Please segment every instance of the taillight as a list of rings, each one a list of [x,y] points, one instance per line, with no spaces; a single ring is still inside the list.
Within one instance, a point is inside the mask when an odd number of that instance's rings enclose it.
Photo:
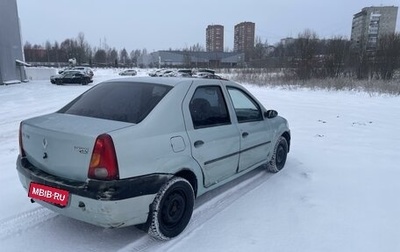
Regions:
[[[19,147],[20,155],[21,157],[25,157],[25,152],[23,148],[22,135],[22,122],[20,123],[19,132]]]
[[[114,180],[119,178],[119,174],[117,160],[114,145],[111,137],[107,134],[103,134],[98,136],[95,143],[89,167],[88,176],[89,178],[103,180]]]

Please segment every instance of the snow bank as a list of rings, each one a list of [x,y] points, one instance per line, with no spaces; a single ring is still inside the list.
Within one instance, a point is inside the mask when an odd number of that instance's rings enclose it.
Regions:
[[[27,67],[26,70],[26,74],[28,79],[31,80],[49,80],[51,75],[53,75],[57,74],[58,70],[59,69],[54,68],[38,67]]]

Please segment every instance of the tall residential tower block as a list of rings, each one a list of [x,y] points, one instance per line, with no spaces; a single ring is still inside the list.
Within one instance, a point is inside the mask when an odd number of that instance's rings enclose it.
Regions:
[[[351,46],[352,50],[359,51],[375,51],[378,46],[379,40],[383,35],[388,34],[392,34],[395,32],[398,8],[394,6],[383,6],[379,7],[365,7],[359,12],[354,15],[352,23],[351,38]]]
[[[255,23],[251,22],[243,22],[236,25],[235,24],[234,31],[234,51],[237,52],[245,52],[254,48],[255,38]]]
[[[206,30],[206,48],[207,52],[223,52],[224,48],[224,26],[220,25],[209,25]]]

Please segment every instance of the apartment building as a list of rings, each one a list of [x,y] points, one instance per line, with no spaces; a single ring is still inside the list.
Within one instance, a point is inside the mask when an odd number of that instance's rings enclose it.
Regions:
[[[224,26],[220,25],[209,25],[206,29],[206,51],[209,52],[223,52],[224,48]]]
[[[382,36],[386,34],[390,34],[395,32],[398,8],[399,7],[393,6],[382,6],[378,7],[365,7],[359,12],[355,14],[352,21],[351,40],[351,49],[354,51],[374,51],[377,49],[379,40]]]
[[[237,52],[245,52],[254,48],[255,40],[255,23],[251,22],[243,22],[236,25],[235,24],[234,31],[234,51]]]

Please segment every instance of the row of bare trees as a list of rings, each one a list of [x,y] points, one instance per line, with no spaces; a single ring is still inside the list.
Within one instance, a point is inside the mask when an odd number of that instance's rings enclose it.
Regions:
[[[284,72],[286,78],[293,79],[306,80],[316,78],[336,78],[344,76],[355,77],[359,79],[375,78],[386,80],[392,79],[400,65],[400,33],[382,36],[379,41],[378,46],[374,51],[358,50],[353,50],[350,41],[342,37],[334,37],[330,39],[319,39],[316,33],[310,30],[305,30],[296,38],[281,42],[273,46],[268,46],[267,42],[263,42],[257,37],[254,48],[246,52],[246,62],[239,62],[238,67],[271,68]],[[79,33],[77,38],[67,39],[60,44],[57,42],[51,43],[47,41],[44,47],[39,45],[32,45],[26,41],[24,48],[26,61],[48,63],[52,62],[65,63],[71,58],[75,58],[78,64],[87,64],[93,66],[132,66],[145,67],[139,59],[147,56],[147,50],[132,50],[129,54],[125,48],[119,51],[110,47],[105,43],[98,47],[91,47],[86,41],[83,33]],[[198,44],[182,51],[205,51],[204,47]]]
[[[376,48],[372,51],[352,48],[350,40],[340,37],[334,37],[331,39],[319,39],[316,33],[306,29],[304,32],[299,34],[297,38],[278,43],[271,52],[266,45],[259,40],[256,44],[254,50],[247,52],[250,56],[251,61],[247,64],[252,67],[261,67],[265,66],[282,69],[288,79],[295,79],[306,80],[314,78],[337,78],[343,76],[349,76],[361,79],[373,78],[387,80],[392,79],[396,72],[400,66],[400,33],[390,34],[381,36]]]
[[[67,64],[69,59],[75,58],[78,65],[86,64],[93,66],[138,66],[138,60],[143,54],[147,54],[146,49],[140,50],[133,50],[129,53],[125,48],[119,51],[115,48],[111,48],[104,42],[100,47],[91,47],[85,39],[84,33],[79,33],[77,38],[66,39],[59,44],[57,41],[53,43],[47,41],[44,47],[36,44],[33,45],[28,42],[25,43],[24,48],[25,60],[28,62],[32,62],[38,64],[47,65],[54,63],[62,65]]]

